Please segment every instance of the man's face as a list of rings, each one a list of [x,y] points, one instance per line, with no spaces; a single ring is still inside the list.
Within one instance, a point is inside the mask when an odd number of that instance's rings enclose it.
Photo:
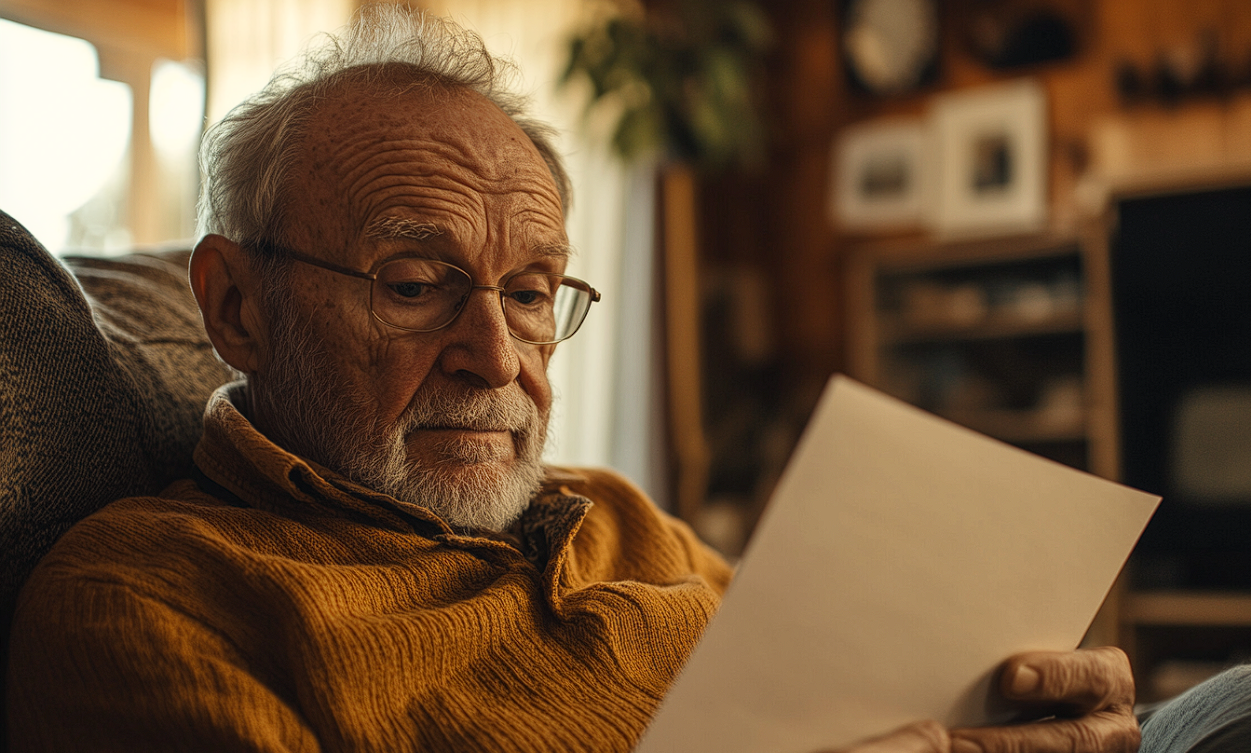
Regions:
[[[553,347],[529,345],[510,337],[496,291],[473,290],[455,322],[440,331],[414,334],[385,325],[370,314],[370,283],[306,264],[292,263],[286,279],[270,298],[271,352],[252,380],[257,425],[286,447],[378,489],[434,509],[455,525],[501,528],[523,510],[542,473],[538,462],[552,399],[545,371]],[[568,249],[559,195],[544,161],[522,131],[492,103],[475,93],[439,88],[411,90],[398,97],[346,91],[322,104],[313,119],[289,194],[292,202],[284,241],[295,249],[343,267],[365,271],[394,256],[417,254],[461,267],[479,285],[495,285],[520,268],[563,273]]]

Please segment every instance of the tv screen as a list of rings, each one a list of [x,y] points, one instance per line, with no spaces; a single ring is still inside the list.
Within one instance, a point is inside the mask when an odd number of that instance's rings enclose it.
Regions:
[[[1116,326],[1123,482],[1164,496],[1164,502],[1143,537],[1135,557],[1135,586],[1146,588],[1251,588],[1251,186],[1121,200],[1112,250],[1112,288]]]

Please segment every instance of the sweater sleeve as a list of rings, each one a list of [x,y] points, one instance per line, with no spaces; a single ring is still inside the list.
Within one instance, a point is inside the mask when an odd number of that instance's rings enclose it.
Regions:
[[[303,720],[276,688],[266,686],[227,638],[160,599],[137,592],[129,585],[51,568],[40,568],[23,593],[13,627],[8,686],[9,743],[14,753],[29,751],[318,751],[319,744]]]

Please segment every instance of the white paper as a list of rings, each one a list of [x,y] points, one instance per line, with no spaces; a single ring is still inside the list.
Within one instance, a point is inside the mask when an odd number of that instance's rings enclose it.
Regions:
[[[997,721],[989,688],[992,672],[1007,656],[1030,649],[1069,650],[1076,647],[1160,499],[1035,456],[930,415],[844,377],[835,377],[827,388],[755,534],[719,612],[662,705],[639,748],[639,752],[804,753],[848,744],[927,717],[956,727]]]

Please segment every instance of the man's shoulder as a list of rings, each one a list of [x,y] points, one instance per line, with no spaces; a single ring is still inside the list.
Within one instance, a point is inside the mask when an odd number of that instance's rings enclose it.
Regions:
[[[71,531],[81,527],[98,526],[102,527],[135,526],[141,530],[148,528],[150,523],[158,519],[167,523],[181,519],[209,519],[232,507],[230,503],[204,491],[191,479],[184,479],[172,483],[157,495],[129,497],[116,500],[106,505],[74,526]]]
[[[200,490],[193,480],[181,480],[171,484],[158,495],[123,498],[110,503],[73,525],[54,545],[40,563],[40,569],[54,567],[65,573],[76,571],[103,571],[120,564],[130,567],[167,556],[171,550],[188,541],[206,542],[220,537],[222,533],[245,523],[244,518],[257,515],[258,511],[235,507]]]
[[[545,475],[543,481],[543,492],[570,494],[587,497],[594,501],[597,494],[608,494],[624,496],[640,502],[654,504],[645,492],[624,475],[612,469],[600,467],[549,466],[545,466]]]

